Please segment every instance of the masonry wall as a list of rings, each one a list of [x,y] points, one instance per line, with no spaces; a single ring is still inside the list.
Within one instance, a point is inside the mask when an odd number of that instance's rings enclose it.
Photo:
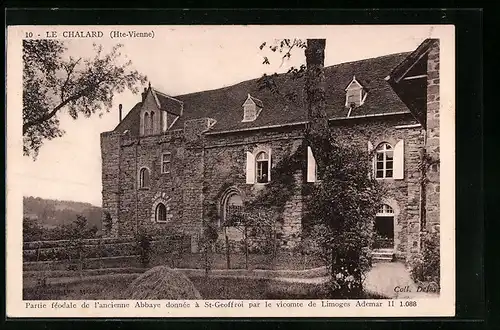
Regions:
[[[422,129],[412,115],[394,116],[383,118],[369,118],[357,120],[335,122],[333,129],[351,143],[360,147],[367,147],[367,141],[371,142],[374,148],[385,141],[393,146],[400,140],[404,140],[404,179],[378,179],[387,189],[387,196],[383,202],[393,208],[395,215],[394,234],[395,252],[397,259],[407,260],[410,254],[418,252],[419,247],[420,219],[420,171],[419,167],[420,159],[420,151],[424,144]]]
[[[102,173],[102,209],[110,214],[112,223],[111,231],[106,233],[108,235],[114,237],[118,236],[119,232],[119,225],[118,221],[119,217],[120,192],[119,188],[120,158],[120,134],[112,132],[106,132],[101,134],[101,151]],[[103,222],[106,215],[103,211]]]
[[[426,222],[428,230],[439,226],[440,216],[439,211],[440,189],[440,166],[439,162],[440,156],[440,123],[439,118],[440,96],[440,80],[439,67],[440,63],[439,44],[439,40],[435,40],[431,46],[428,54],[427,63],[427,134],[426,151],[431,163],[427,170],[426,201]]]
[[[119,235],[127,235],[134,234],[141,227],[150,227],[156,231],[185,232],[190,232],[193,226],[192,222],[185,219],[184,209],[184,197],[188,188],[183,177],[190,177],[191,165],[199,163],[199,161],[193,161],[186,149],[182,135],[175,131],[164,135],[157,135],[145,137],[123,138],[115,146],[115,150],[119,151],[119,162],[121,166],[120,171],[106,167],[106,171],[117,171],[119,179],[113,183],[120,189],[117,214],[119,221]],[[155,207],[159,201],[167,206],[167,223],[157,223],[154,218]],[[150,175],[150,185],[145,188],[139,188],[139,172],[141,168],[148,168]],[[170,173],[161,173],[161,166],[162,154],[167,152],[171,153],[171,160]],[[103,200],[110,199],[108,190],[103,190]]]
[[[302,130],[295,128],[241,132],[237,134],[199,135],[209,125],[209,119],[193,121],[188,136],[181,130],[145,137],[131,137],[114,133],[103,133],[101,137],[103,164],[103,208],[110,212],[114,222],[112,235],[129,235],[135,233],[140,226],[148,226],[160,231],[175,231],[187,233],[193,237],[194,246],[201,235],[203,218],[208,219],[207,214],[210,205],[215,206],[220,213],[221,199],[228,188],[240,190],[243,199],[251,199],[266,186],[261,184],[246,184],[246,152],[261,148],[272,148],[271,159],[273,166],[302,144]],[[331,128],[352,144],[367,147],[367,140],[375,147],[385,141],[394,146],[398,140],[405,140],[405,173],[403,180],[383,179],[389,193],[384,203],[388,204],[395,210],[395,247],[397,256],[404,259],[419,249],[420,215],[420,153],[424,143],[422,130],[410,114],[401,116],[335,121]],[[304,201],[298,188],[291,199],[286,203],[282,217],[283,221],[279,226],[279,244],[284,248],[294,248],[300,240]],[[168,207],[168,223],[158,223],[154,222],[154,207],[159,200]],[[150,187],[139,190],[139,170],[144,167],[150,170]],[[161,157],[164,152],[171,152],[171,172],[167,174],[161,173]],[[304,174],[299,170],[293,177],[298,186],[305,181]]]
[[[257,150],[264,150],[271,149],[271,166],[273,167],[287,155],[291,154],[302,144],[302,132],[297,130],[289,129],[272,130],[265,131],[241,132],[237,134],[207,135],[204,157],[205,161],[204,174],[204,197],[206,204],[206,209],[215,208],[220,215],[222,211],[222,199],[229,189],[235,189],[239,191],[243,199],[249,201],[256,197],[262,189],[266,189],[266,185],[257,183],[253,184],[246,184],[246,152],[249,151],[253,153]],[[302,206],[302,198],[298,189],[291,200],[286,203],[282,217],[283,221],[277,226],[279,245],[285,248],[293,248],[299,241],[299,234],[301,230]],[[293,177],[299,186],[303,179],[302,172],[298,171]],[[238,235],[233,229],[232,236],[237,239]],[[260,238],[254,236],[254,241]]]

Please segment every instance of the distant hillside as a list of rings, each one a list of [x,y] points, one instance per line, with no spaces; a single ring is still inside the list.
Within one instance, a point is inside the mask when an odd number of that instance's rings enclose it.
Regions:
[[[70,201],[62,201],[49,199],[45,199],[38,197],[23,197],[23,209],[24,217],[28,217],[33,219],[37,219],[40,225],[47,227],[59,226],[65,224],[73,222],[78,214],[86,217],[90,226],[96,225],[98,229],[101,229],[101,219],[102,209],[89,203]]]

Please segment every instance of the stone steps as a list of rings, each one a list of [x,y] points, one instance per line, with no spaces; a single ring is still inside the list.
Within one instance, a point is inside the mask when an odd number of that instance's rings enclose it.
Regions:
[[[381,249],[377,249],[373,250],[371,255],[374,262],[378,262],[382,261],[385,262],[389,262],[393,261],[394,257],[394,249],[388,248],[383,248]]]

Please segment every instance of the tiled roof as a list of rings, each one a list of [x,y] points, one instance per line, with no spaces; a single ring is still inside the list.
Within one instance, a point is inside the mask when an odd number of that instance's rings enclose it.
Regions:
[[[259,89],[259,79],[255,79],[218,89],[176,96],[174,98],[183,102],[183,114],[176,122],[171,129],[183,128],[185,120],[207,117],[215,119],[217,123],[210,130],[214,132],[302,122],[307,121],[307,108],[305,104],[304,78],[292,79],[290,74],[276,75],[275,80],[281,92],[285,94],[291,91],[295,92],[298,97],[296,101],[274,94],[267,89]],[[410,52],[389,55],[331,66],[325,68],[327,112],[332,119],[346,117],[349,110],[345,106],[345,89],[355,75],[357,81],[365,88],[368,94],[363,105],[353,109],[350,116],[358,116],[410,112],[406,106],[395,93],[384,78],[408,56]],[[243,110],[242,105],[249,95],[261,101],[263,110],[255,121],[243,122]]]
[[[141,109],[142,103],[143,102],[139,102],[133,107],[118,125],[115,129],[115,131],[124,132],[128,130],[132,136],[136,136],[139,135],[139,113]]]
[[[167,111],[175,115],[180,115],[182,111],[182,102],[179,101],[174,98],[159,91],[155,89],[151,89],[156,99],[160,105],[160,109],[166,111]]]

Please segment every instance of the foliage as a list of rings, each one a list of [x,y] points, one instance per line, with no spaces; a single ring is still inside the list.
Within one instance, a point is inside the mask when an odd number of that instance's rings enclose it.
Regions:
[[[306,223],[311,227],[316,227],[315,235],[325,254],[326,258],[331,257],[330,261],[332,273],[332,287],[348,295],[359,293],[362,288],[363,276],[369,268],[369,249],[372,245],[373,222],[384,191],[377,181],[369,177],[370,170],[367,152],[361,148],[357,148],[355,144],[340,143],[342,137],[336,137],[327,143],[316,143],[322,150],[320,158],[324,167],[321,184],[316,185],[312,188],[307,205]]]
[[[143,267],[148,267],[150,262],[151,256],[151,244],[152,238],[148,231],[144,230],[141,230],[137,233],[136,238],[136,247],[140,262]]]
[[[36,218],[38,224],[43,227],[44,236],[42,240],[61,239],[65,239],[60,229],[60,227],[76,218],[77,214],[86,217],[90,226],[94,225],[99,229],[101,228],[102,214],[102,209],[89,203],[46,199],[38,197],[23,197],[23,208],[24,218]],[[55,230],[49,230],[50,227]]]
[[[37,220],[24,217],[23,220],[23,242],[38,241],[42,240],[43,230],[39,225],[37,221]]]
[[[298,154],[304,160],[304,147],[310,146],[316,159],[318,169],[321,169],[321,183],[314,185],[303,184],[302,194],[308,196],[306,204],[306,214],[303,224],[310,237],[317,241],[317,250],[331,266],[331,276],[330,285],[336,296],[349,297],[359,296],[362,291],[363,276],[370,266],[368,250],[372,245],[372,234],[373,220],[384,192],[374,179],[369,177],[369,156],[365,145],[361,145],[337,135],[331,130],[326,111],[324,65],[325,39],[309,39],[305,42],[294,42],[303,49],[306,59],[306,67],[298,69],[290,68],[291,77],[305,76],[305,93],[308,121],[304,131],[305,137],[301,150],[282,160],[285,165],[292,164],[290,169],[280,169],[273,175],[273,179],[287,186],[274,189],[272,183],[266,197],[273,203],[277,200],[276,193],[286,200],[279,203],[282,207],[294,193],[293,174],[298,170],[305,170],[306,166],[296,159]],[[284,60],[290,58],[290,52],[293,47],[289,40],[283,38],[276,48],[269,48],[274,52],[285,52]],[[281,94],[274,77],[264,76],[260,81],[261,87],[269,89],[276,94]],[[254,204],[265,203],[266,199],[259,198]],[[270,64],[266,57],[263,64]],[[261,46],[262,50],[266,43]]]
[[[137,84],[146,82],[146,77],[131,69],[131,61],[121,63],[120,44],[114,46],[109,53],[103,55],[103,47],[94,43],[95,55],[91,58],[75,58],[67,55],[67,46],[63,41],[57,40],[35,39],[37,40],[23,40],[23,120],[24,154],[36,158],[40,148],[45,140],[60,137],[65,133],[59,126],[58,114],[62,109],[66,109],[72,118],[76,119],[81,115],[89,117],[96,112],[100,115],[111,108],[114,94],[128,89],[135,93],[139,91]]]
[[[421,253],[414,257],[411,263],[411,276],[414,281],[419,282],[433,282],[439,285],[440,283],[440,239],[438,231],[425,233],[422,242],[422,249]]]

